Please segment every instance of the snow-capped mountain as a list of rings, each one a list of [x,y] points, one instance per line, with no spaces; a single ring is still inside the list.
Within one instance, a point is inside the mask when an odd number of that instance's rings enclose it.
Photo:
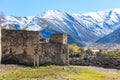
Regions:
[[[120,44],[120,28],[111,33],[107,35],[102,38],[101,38],[97,41],[95,42],[98,43],[105,43],[103,44],[108,43],[116,43]]]
[[[84,44],[84,42],[94,42],[98,40],[100,38],[104,36],[109,34],[115,30],[120,27],[120,9],[112,9],[110,10],[101,11],[97,12],[93,12],[82,14],[72,14],[64,12],[52,10],[47,11],[41,14],[43,15],[39,16],[29,16],[23,17],[11,16],[7,16],[3,19],[0,19],[0,24],[5,27],[3,28],[12,29],[22,29],[31,30],[40,31],[41,33],[41,37],[45,37],[49,38],[51,33],[64,33],[68,34],[69,41],[67,42],[72,43],[74,42],[81,46],[85,45]]]

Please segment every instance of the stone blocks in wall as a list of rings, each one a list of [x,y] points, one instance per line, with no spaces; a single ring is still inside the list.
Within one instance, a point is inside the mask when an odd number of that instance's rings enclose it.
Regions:
[[[18,64],[33,63],[33,58],[29,58],[32,57],[33,57],[33,56],[35,52],[36,51],[34,51],[39,41],[39,32],[34,31],[30,31],[14,30],[8,30],[2,29],[1,32],[1,37],[2,35],[1,39],[2,59],[2,63],[13,63],[17,64],[18,62]]]
[[[41,53],[39,54],[40,56],[40,65],[46,64],[50,64],[63,65],[68,65],[68,61],[69,63],[68,58],[69,60],[68,55],[68,45],[61,44],[49,43],[44,43],[40,44],[41,46]]]
[[[65,34],[52,34],[50,40],[50,42],[55,43],[67,44],[67,35]]]
[[[39,40],[39,32],[35,31],[30,31],[14,30],[9,30],[1,29],[1,53],[2,63],[9,64],[19,64],[28,65],[32,66],[32,65],[36,66],[43,65],[53,64],[60,65],[68,65],[69,63],[68,50],[68,46],[67,44],[57,43],[51,43],[53,42],[45,43],[40,43]],[[63,38],[64,37],[59,38],[62,40]]]

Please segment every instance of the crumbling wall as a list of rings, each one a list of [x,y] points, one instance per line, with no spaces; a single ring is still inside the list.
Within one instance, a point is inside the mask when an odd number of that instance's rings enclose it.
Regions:
[[[2,59],[2,63],[11,64],[19,64],[35,66],[44,65],[52,64],[63,65],[68,65],[69,60],[68,55],[68,46],[67,44],[57,43],[40,43],[39,40],[39,32],[31,31],[14,30],[6,30],[2,29],[1,32],[1,45]]]
[[[35,53],[35,49],[38,43],[39,39],[39,33],[37,32],[30,31],[14,30],[7,30],[3,29],[1,32],[2,35],[1,40],[2,44],[1,42],[2,50],[2,63],[7,63],[22,64],[31,64],[32,66],[33,62],[33,54]]]
[[[41,51],[39,55],[40,61],[40,65],[47,64],[45,65],[49,64],[64,65],[68,65],[68,58],[69,60],[68,55],[68,45],[65,45],[57,43],[58,44],[52,43],[42,43],[41,45],[40,43],[41,49]]]

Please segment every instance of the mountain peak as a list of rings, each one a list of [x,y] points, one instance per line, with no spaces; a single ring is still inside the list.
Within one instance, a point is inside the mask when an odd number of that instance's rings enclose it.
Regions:
[[[53,18],[53,16],[59,16],[65,13],[58,10],[49,10],[47,11],[41,14],[43,15],[40,17],[45,18]]]
[[[80,45],[82,41],[85,42],[94,42],[104,36],[108,34],[109,34],[114,31],[118,28],[120,27],[120,9],[116,8],[117,9],[111,9],[102,11],[86,13],[87,14],[71,14],[57,10],[49,10],[45,12],[40,16],[32,16],[22,17],[10,16],[6,16],[5,20],[4,21],[0,21],[0,24],[6,28],[13,29],[22,29],[31,30],[44,31],[43,33],[44,35],[48,35],[48,33],[52,33],[56,32],[60,33],[64,33],[68,34],[69,39],[69,43],[75,42],[76,43],[79,45]],[[50,30],[46,30],[47,27]]]

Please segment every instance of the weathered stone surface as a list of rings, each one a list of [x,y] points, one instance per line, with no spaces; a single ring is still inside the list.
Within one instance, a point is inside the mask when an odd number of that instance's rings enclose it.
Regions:
[[[53,34],[52,36],[51,34],[50,42],[56,43],[67,44],[67,37],[66,36],[68,35],[64,34]]]
[[[39,44],[41,45],[41,49],[42,49],[40,53],[39,54],[40,58],[39,56],[40,60],[40,64],[42,65],[43,64],[51,64],[64,65],[68,64],[68,45],[62,45],[58,43],[57,44],[53,43],[49,43],[45,44],[47,43],[41,43],[43,44]]]
[[[8,30],[2,29],[1,32],[1,37],[2,35],[1,39],[1,43],[2,49],[1,47],[2,51],[1,50],[2,58],[2,63],[9,63],[20,64],[24,64],[28,65],[28,63],[33,63],[33,58],[28,59],[30,58],[28,57],[33,57],[34,53],[35,53],[34,51],[36,47],[37,43],[38,45],[39,39],[39,32],[26,31],[18,30]]]
[[[52,43],[40,43],[39,40],[39,32],[31,31],[14,30],[8,30],[2,29],[1,32],[1,53],[2,63],[16,64],[33,65],[35,66],[52,64],[63,65],[68,65],[69,60],[68,59],[68,45],[66,44],[61,43],[57,43],[58,41],[58,39],[56,43],[50,42]],[[58,36],[59,40],[62,41],[63,37],[59,38],[59,34]]]

